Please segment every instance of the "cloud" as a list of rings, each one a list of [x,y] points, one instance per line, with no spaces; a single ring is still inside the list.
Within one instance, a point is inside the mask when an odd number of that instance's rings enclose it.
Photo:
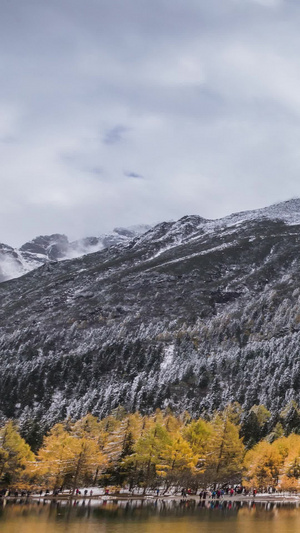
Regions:
[[[128,130],[129,129],[121,125],[117,125],[105,132],[105,134],[103,140],[104,143],[109,145],[111,144],[115,144],[120,142],[124,139],[124,135]]]
[[[89,168],[88,171],[93,174],[97,176],[103,176],[104,172],[103,168],[101,167],[91,167],[93,168]]]
[[[17,246],[39,234],[63,232],[72,238],[101,234],[117,226],[155,222],[194,213],[211,218],[300,195],[300,163],[298,146],[300,113],[299,86],[300,82],[299,35],[300,9],[299,3],[270,0],[188,0],[179,3],[172,0],[113,0],[85,0],[52,0],[48,2],[15,0],[3,3],[0,22],[0,59],[4,73],[0,88],[0,115],[1,199],[0,208],[1,240]]]
[[[5,135],[1,137],[0,138],[0,143],[6,144],[10,144],[15,143],[17,142],[17,138],[13,136],[9,135]]]
[[[283,0],[250,0],[265,7],[272,7],[270,8],[281,6],[283,2]]]
[[[144,177],[142,175],[135,172],[124,172],[124,174],[126,177],[138,179],[144,179]]]

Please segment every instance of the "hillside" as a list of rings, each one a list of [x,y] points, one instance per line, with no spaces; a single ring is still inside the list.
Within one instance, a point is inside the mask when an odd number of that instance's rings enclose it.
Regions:
[[[158,407],[169,406],[176,410],[188,409],[192,414],[223,407],[228,401],[237,400],[248,410],[254,403],[264,403],[274,414],[291,399],[300,399],[300,200],[293,200],[266,209],[236,214],[216,221],[209,221],[197,216],[186,216],[176,222],[163,223],[125,244],[120,244],[72,260],[46,264],[22,277],[0,284],[0,348],[1,352],[0,369],[1,410],[5,416],[39,420],[46,426],[68,415],[79,417],[89,411],[102,416],[120,403],[130,410],[150,411]]]

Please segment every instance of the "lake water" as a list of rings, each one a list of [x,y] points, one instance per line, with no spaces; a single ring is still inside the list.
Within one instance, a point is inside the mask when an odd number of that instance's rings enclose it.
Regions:
[[[167,501],[158,500],[141,502],[135,501],[114,503],[93,501],[89,503],[80,501],[74,504],[33,502],[29,503],[6,503],[0,502],[0,533],[197,533],[300,533],[300,508],[290,504],[255,504],[225,503],[212,507],[199,505],[194,501],[189,502]]]

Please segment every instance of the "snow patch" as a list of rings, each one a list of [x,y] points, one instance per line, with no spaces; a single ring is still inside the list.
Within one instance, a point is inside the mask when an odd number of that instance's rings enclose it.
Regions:
[[[161,370],[165,370],[172,365],[174,358],[174,350],[175,348],[173,344],[165,347],[165,351],[164,358],[160,366]]]

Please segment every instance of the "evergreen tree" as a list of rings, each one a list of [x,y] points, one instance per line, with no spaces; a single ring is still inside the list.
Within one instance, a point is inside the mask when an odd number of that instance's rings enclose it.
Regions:
[[[289,435],[292,432],[300,434],[300,411],[296,402],[292,400],[286,406],[280,413],[280,420],[284,428],[285,435]]]
[[[33,418],[27,418],[24,422],[20,428],[20,434],[24,439],[34,453],[36,453],[42,444],[44,435],[43,429],[40,423],[37,419]]]
[[[257,443],[267,434],[268,430],[268,424],[271,414],[264,405],[254,405],[250,410],[243,418],[240,431],[241,435],[244,439],[245,444],[248,449],[255,445]]]

